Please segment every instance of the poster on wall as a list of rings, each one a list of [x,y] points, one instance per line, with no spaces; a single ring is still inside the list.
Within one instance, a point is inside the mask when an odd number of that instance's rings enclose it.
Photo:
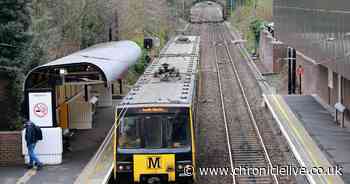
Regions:
[[[328,87],[332,89],[333,87],[333,71],[332,70],[328,68]]]
[[[43,127],[52,127],[53,125],[53,111],[52,106],[53,108],[52,101],[52,92],[30,92],[28,93],[29,111],[29,118],[32,122],[38,126]]]

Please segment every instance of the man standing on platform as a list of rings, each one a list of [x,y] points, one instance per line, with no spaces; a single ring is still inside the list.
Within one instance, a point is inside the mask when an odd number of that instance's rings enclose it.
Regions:
[[[25,129],[26,127],[25,134],[25,138],[27,145],[28,152],[30,161],[29,162],[28,169],[29,169],[33,168],[34,164],[36,165],[38,170],[40,170],[41,169],[43,165],[36,156],[34,152],[37,141],[42,140],[42,133],[40,127],[37,127],[34,123],[29,120],[26,122]]]

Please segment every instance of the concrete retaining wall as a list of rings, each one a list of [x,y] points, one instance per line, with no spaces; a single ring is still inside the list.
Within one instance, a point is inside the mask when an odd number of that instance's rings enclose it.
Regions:
[[[281,62],[285,62],[283,60],[286,56],[287,46],[282,43],[275,40],[272,36],[267,30],[263,30],[260,34],[260,42],[259,53],[259,57],[262,63],[267,70],[268,73],[278,73],[282,70],[282,66]]]

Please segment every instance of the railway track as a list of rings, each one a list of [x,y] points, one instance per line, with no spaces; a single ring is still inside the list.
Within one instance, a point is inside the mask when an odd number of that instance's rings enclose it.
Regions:
[[[282,135],[278,126],[271,114],[267,109],[262,107],[263,101],[261,95],[264,93],[272,93],[271,89],[263,78],[260,72],[252,62],[247,51],[241,45],[229,44],[228,49],[232,55],[232,56],[237,68],[238,74],[242,80],[242,86],[246,92],[247,98],[251,105],[251,109],[255,117],[259,129],[261,133],[262,138],[265,142],[266,149],[271,158],[271,162],[273,166],[287,166],[300,167],[298,162],[291,151],[290,153],[288,144]],[[304,176],[276,175],[279,183],[308,183]],[[241,38],[236,34],[232,34],[226,25],[222,25],[221,29],[227,40],[238,40]]]
[[[202,45],[201,67],[200,72],[202,87],[199,91],[199,99],[197,128],[198,158],[198,168],[217,166],[235,168],[241,167],[246,168],[270,168],[273,166],[289,166],[298,167],[299,165],[293,154],[289,151],[287,142],[280,133],[275,121],[268,110],[262,107],[262,93],[271,90],[256,67],[250,63],[249,54],[239,44],[235,45],[231,41],[241,39],[236,35],[231,33],[224,23],[216,23],[191,24],[188,34],[200,34]],[[204,183],[208,184],[217,183],[232,183],[236,184],[253,183],[307,183],[304,176],[268,175],[244,175],[240,174],[235,176],[229,175],[218,177],[217,175],[209,177],[205,176],[199,176],[199,183]],[[223,159],[216,159],[219,154]],[[222,109],[218,109],[221,105]],[[202,149],[203,145],[206,149]]]
[[[201,42],[201,58],[199,72],[200,70],[198,89],[198,106],[196,116],[196,137],[197,147],[196,151],[197,163],[197,168],[210,168],[217,167],[230,168],[230,157],[228,153],[227,142],[227,138],[225,134],[225,128],[223,123],[221,123],[223,120],[221,114],[217,109],[220,107],[220,102],[216,99],[219,99],[219,92],[217,84],[217,78],[214,60],[214,51],[212,43],[212,40],[209,40],[209,24],[194,24],[189,31],[189,34],[195,34],[192,32],[197,32],[199,26],[200,28]],[[228,184],[232,183],[232,177],[220,175],[201,175],[198,172],[198,184]]]
[[[223,25],[219,24],[213,24],[211,32],[211,39],[214,45],[215,58],[220,96],[222,114],[224,121],[228,146],[230,157],[230,164],[232,170],[239,167],[244,168],[272,168],[273,165],[255,118],[252,111],[252,108],[249,102],[234,60],[231,55],[229,47],[222,28]],[[234,184],[249,183],[279,183],[277,176],[266,173],[255,175],[255,173],[248,173],[244,174],[233,175],[232,179]]]

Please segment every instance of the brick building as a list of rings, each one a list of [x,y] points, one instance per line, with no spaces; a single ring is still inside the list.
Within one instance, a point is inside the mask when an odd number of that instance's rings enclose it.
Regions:
[[[19,131],[12,131],[10,132],[0,132],[0,166],[16,165],[20,165],[24,163],[24,158],[22,155],[22,139],[21,132]]]

